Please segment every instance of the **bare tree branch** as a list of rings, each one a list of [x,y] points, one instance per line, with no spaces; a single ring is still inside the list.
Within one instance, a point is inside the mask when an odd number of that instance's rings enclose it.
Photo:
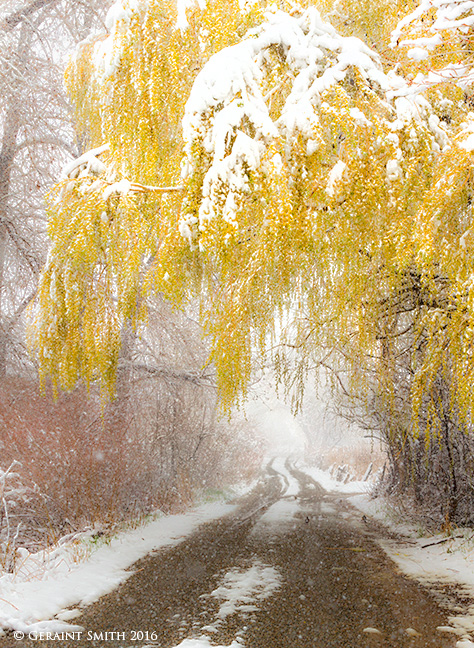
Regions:
[[[12,30],[30,16],[40,10],[49,5],[55,4],[59,0],[33,0],[19,10],[15,11],[4,19],[0,24],[0,28],[7,32]]]
[[[172,368],[166,366],[160,367],[156,367],[148,365],[136,363],[132,361],[129,363],[125,363],[130,365],[132,369],[142,371],[154,377],[160,377],[166,380],[183,382],[189,382],[196,385],[201,386],[216,388],[213,376],[179,370],[177,371]]]

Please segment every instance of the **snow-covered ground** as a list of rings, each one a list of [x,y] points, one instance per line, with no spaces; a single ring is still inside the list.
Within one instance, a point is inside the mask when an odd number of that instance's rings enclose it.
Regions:
[[[15,574],[5,573],[0,578],[0,627],[25,633],[58,632],[80,630],[70,622],[81,613],[79,608],[67,609],[76,606],[88,605],[113,590],[122,582],[132,575],[133,571],[128,570],[131,565],[155,549],[180,543],[202,523],[218,518],[232,511],[236,507],[220,502],[216,502],[203,505],[185,514],[164,516],[138,528],[120,534],[98,548],[93,547],[89,541],[89,548],[82,542],[66,542],[34,555],[21,550]]]
[[[213,623],[201,628],[201,637],[184,639],[176,648],[245,648],[245,626],[238,632],[230,644],[225,646],[212,643],[210,636],[218,630],[220,625],[225,618],[235,612],[249,612],[258,610],[258,603],[271,595],[280,588],[281,577],[278,571],[272,566],[264,564],[258,560],[254,560],[250,566],[238,566],[221,576],[221,585],[212,592],[204,597],[209,598],[213,597],[222,601]],[[281,455],[266,461],[279,476],[282,488],[281,498],[272,505],[268,509],[259,519],[252,530],[252,534],[273,532],[277,533],[284,531],[294,518],[295,514],[300,510],[300,503],[297,498],[299,491],[299,483],[286,467],[287,456]]]
[[[263,515],[259,518],[251,533],[257,535],[261,532],[267,533],[271,531],[281,532],[286,530],[288,524],[291,524],[297,512],[301,510],[300,501],[296,498],[300,491],[298,480],[290,473],[285,464],[287,459],[283,456],[274,458],[271,462],[271,468],[278,473],[281,482],[282,490],[281,498],[269,507]]]
[[[135,529],[123,532],[110,540],[100,539],[95,543],[90,534],[80,534],[72,540],[61,542],[47,550],[34,554],[18,549],[16,568],[14,574],[4,573],[0,578],[0,627],[40,637],[42,633],[56,633],[80,631],[81,627],[74,624],[73,619],[81,614],[81,608],[92,603],[111,591],[133,574],[131,565],[155,549],[180,543],[201,524],[218,518],[235,510],[234,506],[220,502],[203,505],[182,515],[162,516]],[[243,566],[222,575],[221,585],[207,596],[220,599],[221,604],[213,627],[202,628],[207,633],[198,639],[186,639],[179,648],[205,647],[211,645],[208,634],[216,631],[220,621],[233,611],[249,609],[278,589],[280,577],[274,568],[257,561],[248,566]],[[259,521],[260,527],[266,529],[273,527],[277,530],[292,520],[299,507],[296,497],[299,491],[298,483],[285,466],[285,458],[278,458],[273,461],[274,470],[279,474],[282,485],[282,498],[269,508]],[[254,483],[242,488],[234,487],[233,494],[242,494],[252,489]],[[237,636],[229,648],[242,648],[241,637]]]
[[[277,472],[281,482],[282,488],[282,497],[297,496],[299,493],[299,483],[291,474],[286,467],[287,458],[284,456],[279,456],[271,460],[271,467]]]
[[[458,636],[457,648],[474,648],[474,530],[457,528],[450,537],[443,533],[432,535],[425,535],[422,529],[407,524],[388,502],[382,497],[372,499],[370,495],[371,483],[354,481],[343,484],[332,479],[328,472],[302,465],[298,468],[319,482],[327,491],[354,494],[348,500],[366,515],[375,519],[407,539],[398,541],[378,541],[383,549],[404,573],[432,589],[442,591],[443,586],[454,585],[462,596],[473,600],[473,605],[453,608],[453,612],[449,619],[450,626],[442,627],[444,631]]]
[[[310,476],[326,490],[330,492],[337,492],[351,494],[369,493],[372,487],[371,483],[367,481],[350,481],[346,483],[343,483],[332,478],[328,471],[324,471],[313,466],[309,466],[302,464],[298,464],[298,469]]]
[[[218,631],[219,627],[226,618],[236,612],[246,613],[258,610],[258,602],[270,597],[280,586],[281,578],[279,573],[274,567],[263,564],[259,560],[255,560],[250,567],[237,567],[223,575],[220,586],[209,594],[207,598],[216,598],[222,602],[217,612],[215,621],[201,629],[202,635],[198,638],[188,638],[182,641],[176,648],[244,648],[245,627],[237,633],[235,639],[227,646],[218,646],[212,644],[209,636]]]

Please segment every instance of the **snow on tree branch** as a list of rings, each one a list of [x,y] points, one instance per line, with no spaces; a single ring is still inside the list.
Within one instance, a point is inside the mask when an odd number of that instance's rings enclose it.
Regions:
[[[446,31],[457,30],[466,34],[474,25],[474,2],[470,0],[422,0],[416,9],[401,20],[392,34],[391,46],[397,46],[418,45],[430,50],[440,44],[443,39],[441,32]],[[430,15],[434,13],[434,19],[428,30],[434,34],[430,37],[423,35],[409,39],[401,40],[408,27],[413,27],[419,33],[423,33],[422,19]]]
[[[98,78],[104,81],[111,77],[117,70],[120,64],[121,52],[121,48],[117,45],[121,37],[126,34],[131,24],[133,17],[138,15],[140,8],[143,4],[142,0],[119,0],[112,5],[106,16],[105,22],[109,35],[97,41],[94,48],[94,57]]]
[[[421,0],[419,6],[400,21],[391,36],[391,48],[406,49],[406,57],[419,65],[420,70],[411,83],[410,92],[421,92],[439,84],[452,83],[466,90],[474,80],[469,44],[474,26],[474,2],[470,0]]]
[[[86,175],[92,174],[97,175],[102,173],[106,170],[106,166],[104,164],[99,158],[103,153],[107,152],[110,148],[109,144],[106,144],[99,147],[89,150],[63,167],[62,174],[64,177],[73,178],[78,178],[81,174]]]
[[[408,93],[411,85],[394,70],[385,73],[379,56],[357,37],[342,35],[313,8],[292,10],[256,8],[248,11],[239,0],[216,0],[203,7],[181,3],[189,25],[181,30],[175,4],[120,0],[107,19],[109,33],[86,42],[69,67],[66,78],[79,114],[78,121],[95,148],[66,169],[70,176],[50,194],[49,210],[52,250],[39,287],[32,339],[43,372],[68,389],[80,375],[112,387],[119,355],[121,326],[129,320],[136,326],[146,318],[146,296],[157,289],[179,303],[201,284],[207,332],[214,342],[212,355],[226,404],[244,392],[250,378],[253,348],[273,333],[273,322],[295,298],[320,322],[319,304],[328,299],[336,337],[372,308],[374,323],[380,318],[379,295],[397,283],[415,260],[427,277],[431,271],[431,249],[426,223],[433,220],[431,210],[419,216],[417,208],[429,188],[437,160],[449,146],[467,154],[457,161],[463,166],[468,152],[452,145],[449,125],[430,97]],[[364,328],[363,349],[377,344],[377,324]],[[104,139],[110,143],[105,170],[94,178],[94,169],[101,169]],[[314,327],[324,346],[324,330]],[[349,305],[364,303],[357,313]],[[375,282],[367,292],[369,277]]]
[[[177,11],[178,15],[177,17],[176,26],[178,29],[185,30],[189,25],[186,14],[186,9],[191,8],[197,4],[201,10],[204,10],[206,6],[205,0],[177,0]]]
[[[305,141],[308,154],[316,152],[324,136],[321,125],[321,112],[333,110],[335,117],[342,117],[353,123],[355,128],[371,126],[373,117],[369,111],[367,115],[351,101],[350,92],[344,92],[345,101],[337,102],[329,107],[324,97],[335,87],[346,83],[356,85],[351,76],[356,71],[366,89],[388,114],[393,110],[387,100],[406,86],[405,82],[393,73],[385,75],[378,56],[356,37],[342,37],[331,25],[323,20],[316,9],[312,8],[295,17],[281,11],[268,12],[264,23],[244,40],[215,54],[197,77],[187,103],[183,123],[185,150],[184,179],[192,182],[193,174],[200,174],[203,154],[208,161],[202,184],[202,197],[197,212],[192,210],[180,221],[180,232],[191,243],[220,212],[223,219],[238,229],[236,214],[239,196],[248,192],[252,173],[280,173],[282,161],[280,153],[273,155],[270,162],[267,158],[272,147],[283,140],[288,151],[300,137]],[[273,73],[271,53],[275,51],[286,71],[285,77],[278,81],[276,88],[266,92],[266,78]],[[281,86],[287,79],[291,86],[278,115],[272,115],[272,99],[275,92],[281,95]],[[409,120],[425,110],[421,101],[411,109]],[[402,123],[406,118],[408,101],[400,109]],[[334,191],[332,175],[330,194]]]

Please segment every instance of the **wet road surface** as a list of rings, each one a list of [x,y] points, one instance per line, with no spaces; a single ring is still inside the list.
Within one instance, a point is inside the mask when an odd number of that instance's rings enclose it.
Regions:
[[[441,610],[429,592],[402,575],[377,544],[377,539],[387,537],[387,532],[370,521],[362,520],[361,514],[338,495],[326,493],[319,484],[287,463],[287,470],[278,472],[271,465],[255,489],[239,502],[236,511],[219,520],[203,525],[178,546],[156,550],[133,566],[134,574],[116,590],[85,609],[82,615],[71,622],[85,628],[80,638],[51,641],[14,641],[11,636],[0,639],[0,648],[90,648],[103,647],[172,648],[183,642],[183,648],[198,648],[212,646],[259,648],[367,648],[374,646],[397,648],[453,648],[457,642],[454,636],[436,629],[447,624],[449,612]]]

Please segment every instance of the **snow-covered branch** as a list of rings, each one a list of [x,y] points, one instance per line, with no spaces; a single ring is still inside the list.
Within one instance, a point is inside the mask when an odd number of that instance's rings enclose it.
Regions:
[[[90,186],[89,191],[103,189],[103,197],[106,201],[111,195],[124,195],[140,193],[167,193],[180,192],[184,191],[184,186],[158,186],[148,185],[123,179],[117,181],[111,180],[107,180],[105,176],[108,170],[107,165],[99,158],[105,153],[110,152],[110,147],[108,143],[101,146],[90,150],[63,167],[62,174],[64,177],[72,179],[103,175],[104,177],[99,179]],[[114,175],[112,172],[108,175]]]
[[[62,173],[64,177],[75,178],[82,174],[87,175],[91,174],[98,175],[106,171],[106,167],[99,157],[110,149],[109,144],[104,144],[102,146],[89,150],[76,159],[67,164],[63,168]]]
[[[238,44],[224,49],[211,58],[197,77],[187,103],[183,124],[185,151],[184,180],[188,181],[196,173],[203,172],[195,151],[201,151],[208,163],[202,182],[201,199],[197,213],[191,209],[180,223],[181,234],[192,243],[198,232],[204,232],[212,220],[219,215],[237,230],[239,225],[237,215],[239,199],[248,192],[253,177],[263,173],[278,178],[284,164],[281,153],[271,154],[271,150],[283,142],[286,156],[299,138],[305,142],[308,155],[316,152],[328,136],[322,126],[322,112],[333,110],[335,117],[354,124],[354,128],[371,127],[373,117],[354,107],[349,109],[343,102],[329,107],[324,98],[333,88],[342,86],[356,72],[370,95],[377,98],[380,110],[398,115],[389,102],[391,98],[406,87],[406,82],[394,73],[385,74],[378,55],[358,38],[341,36],[314,8],[293,15],[280,11],[267,12],[265,22]],[[265,80],[269,70],[273,72],[275,65],[284,68],[281,80],[267,89]],[[285,99],[277,115],[272,108],[272,100],[275,93]],[[285,84],[289,89],[285,94],[282,89]],[[329,193],[334,190],[331,183]]]
[[[474,80],[474,72],[472,66],[472,55],[469,45],[470,33],[474,26],[474,0],[420,0],[418,7],[401,20],[391,35],[390,47],[405,49],[407,58],[415,62],[431,61],[435,65],[427,72],[419,72],[412,81],[404,94],[422,92],[436,85],[447,83],[453,83],[464,89],[468,88]]]

